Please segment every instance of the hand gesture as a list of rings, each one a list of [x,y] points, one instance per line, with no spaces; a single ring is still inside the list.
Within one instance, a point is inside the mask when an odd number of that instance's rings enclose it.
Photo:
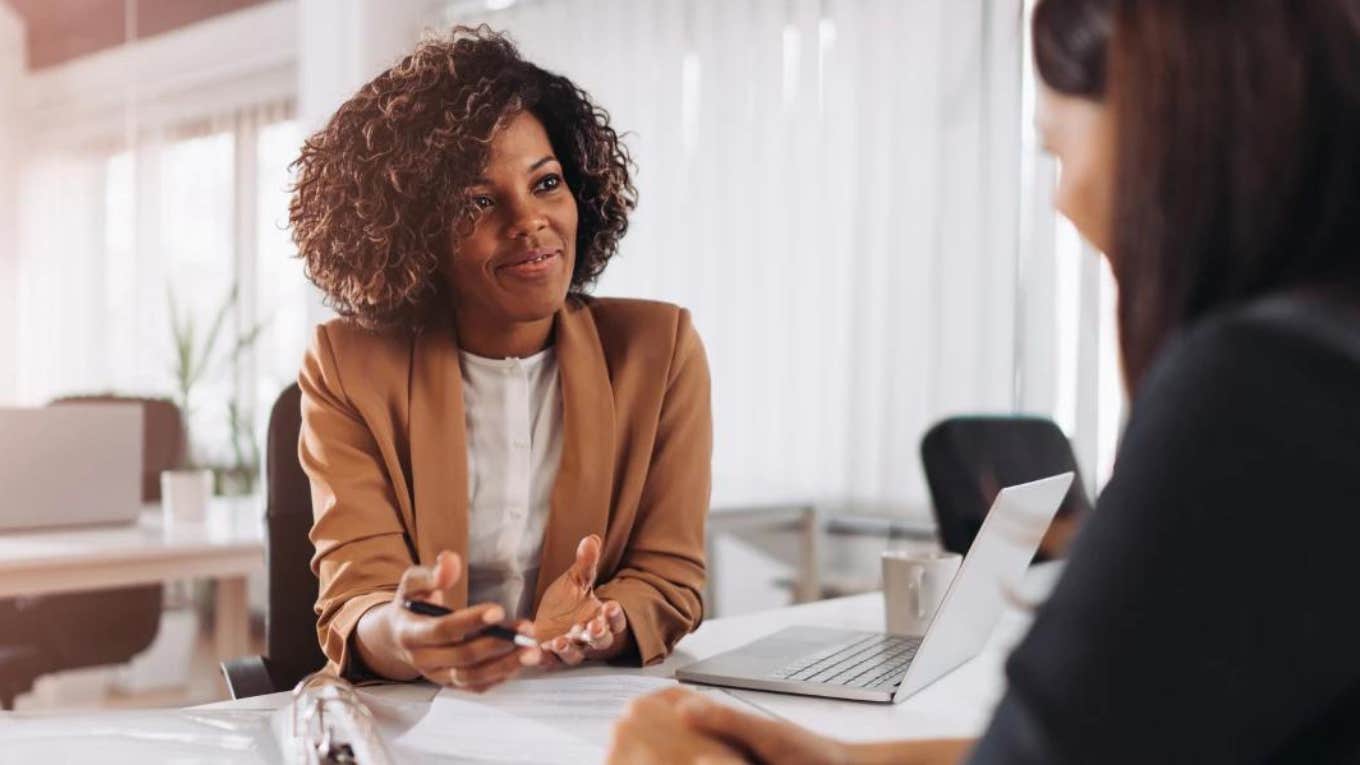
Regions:
[[[546,588],[533,624],[534,634],[546,652],[541,665],[547,667],[563,664],[576,665],[588,659],[608,659],[622,652],[628,643],[629,635],[626,616],[620,604],[614,601],[601,601],[594,592],[602,544],[599,536],[591,535],[581,539],[573,565]]]
[[[453,601],[450,591],[462,575],[462,561],[456,553],[442,552],[433,567],[412,566],[404,573],[393,601],[388,606],[387,624],[398,659],[432,682],[480,692],[513,677],[523,667],[539,664],[543,652],[533,648],[521,648],[504,639],[479,634],[486,626],[505,622],[506,614],[501,605],[489,603],[474,605],[443,616],[424,616],[409,612],[404,606],[406,599],[421,600],[447,606]],[[512,626],[526,634],[530,634],[530,622],[524,620]]]

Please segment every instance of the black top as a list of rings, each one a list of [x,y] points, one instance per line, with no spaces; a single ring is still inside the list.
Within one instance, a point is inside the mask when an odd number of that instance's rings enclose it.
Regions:
[[[1135,401],[1113,475],[1072,548],[1065,572],[1007,665],[1009,689],[971,760],[975,763],[1360,762],[1360,313],[1341,303],[1275,298],[1200,322],[1167,346]]]

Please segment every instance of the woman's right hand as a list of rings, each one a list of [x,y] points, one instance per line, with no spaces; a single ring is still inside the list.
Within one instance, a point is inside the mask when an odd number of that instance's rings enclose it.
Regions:
[[[366,614],[360,622],[360,656],[374,671],[394,679],[409,679],[420,676],[434,683],[479,692],[512,678],[522,667],[538,665],[543,654],[538,648],[521,648],[506,640],[478,634],[485,626],[502,623],[507,616],[499,604],[479,604],[437,617],[414,614],[404,607],[405,599],[421,600],[447,606],[452,600],[450,591],[462,575],[462,561],[456,553],[441,552],[434,567],[412,566],[405,571],[392,601]],[[394,659],[409,670],[398,676],[384,670],[385,659]],[[531,622],[523,620],[512,626],[526,634],[532,634]],[[377,617],[373,623],[364,625],[371,615]]]

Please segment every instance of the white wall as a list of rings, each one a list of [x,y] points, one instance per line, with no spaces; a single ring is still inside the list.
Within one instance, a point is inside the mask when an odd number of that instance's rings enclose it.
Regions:
[[[25,37],[22,23],[6,4],[0,3],[0,404],[14,401],[17,385],[17,224],[16,220],[18,144],[19,88],[25,57]]]

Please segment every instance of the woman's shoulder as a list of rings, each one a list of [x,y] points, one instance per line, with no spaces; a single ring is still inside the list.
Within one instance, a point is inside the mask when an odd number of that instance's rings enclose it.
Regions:
[[[673,348],[693,337],[697,339],[690,312],[681,306],[662,301],[628,298],[608,298],[585,297],[578,298],[577,309],[589,312],[602,342],[607,348],[652,347]]]
[[[1262,374],[1272,379],[1272,385],[1293,384],[1309,387],[1341,379],[1360,380],[1360,306],[1349,301],[1308,294],[1284,294],[1264,297],[1213,313],[1191,326],[1171,343],[1150,374],[1147,389],[1180,383],[1240,381],[1247,375]]]
[[[351,319],[339,317],[321,323],[315,326],[307,354],[308,362],[322,368],[333,368],[345,378],[352,379],[381,377],[385,369],[399,369],[403,373],[409,363],[414,335],[408,331],[400,329],[377,330],[365,328]]]
[[[357,352],[361,353],[380,352],[386,349],[400,350],[409,348],[414,336],[410,331],[398,328],[388,329],[370,329],[349,318],[336,317],[316,325],[313,332],[313,344],[323,342],[337,352]]]
[[[668,327],[673,329],[679,321],[690,319],[688,310],[678,305],[663,301],[633,298],[583,296],[576,298],[579,307],[591,313],[597,324],[624,325],[637,331],[659,330]]]
[[[1199,321],[1172,341],[1141,385],[1132,407],[1124,451],[1138,445],[1180,443],[1188,452],[1246,450],[1256,455],[1292,450],[1301,444],[1327,442],[1337,451],[1360,456],[1360,350],[1360,323],[1350,318],[1350,306],[1289,299],[1266,298],[1221,311]]]

